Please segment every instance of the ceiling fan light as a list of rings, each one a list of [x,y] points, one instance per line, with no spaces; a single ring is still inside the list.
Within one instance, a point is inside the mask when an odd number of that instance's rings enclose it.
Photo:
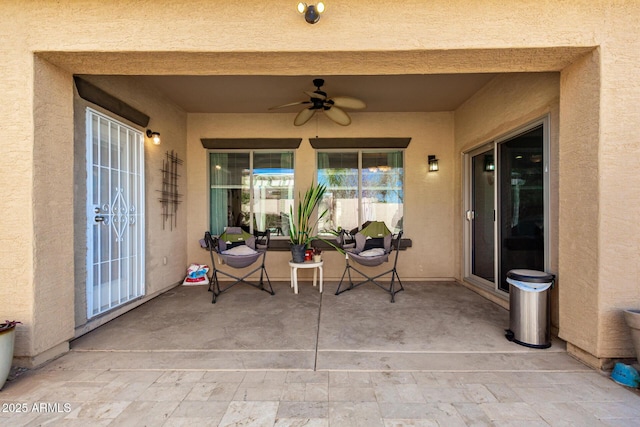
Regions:
[[[318,2],[317,6],[316,4],[316,9],[319,14],[323,13],[325,10],[325,6],[323,2]]]
[[[300,14],[304,14],[307,9],[307,7],[306,3],[302,2],[299,2],[297,6],[297,9]]]

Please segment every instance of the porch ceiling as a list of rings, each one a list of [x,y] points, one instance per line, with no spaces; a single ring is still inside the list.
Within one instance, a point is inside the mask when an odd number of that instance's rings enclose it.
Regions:
[[[303,92],[315,90],[311,81],[315,78],[325,78],[324,90],[331,96],[345,95],[363,99],[367,104],[366,112],[425,112],[454,110],[483,86],[496,74],[508,72],[542,72],[559,71],[593,49],[589,46],[518,49],[471,49],[382,52],[73,52],[39,52],[37,55],[75,74],[134,75],[163,93],[188,113],[265,113],[269,107],[307,99]],[[275,112],[292,113],[299,109],[292,107]]]

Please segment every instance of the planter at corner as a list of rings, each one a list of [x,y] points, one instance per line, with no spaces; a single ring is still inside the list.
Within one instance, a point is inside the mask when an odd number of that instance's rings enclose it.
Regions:
[[[2,323],[0,326],[0,390],[2,389],[9,374],[11,367],[13,356],[15,333],[15,323]]]
[[[292,261],[296,263],[303,263],[305,258],[305,244],[291,244]]]
[[[625,320],[631,331],[631,335],[636,354],[636,357],[639,363],[640,361],[640,309],[633,310],[625,310],[624,314]]]

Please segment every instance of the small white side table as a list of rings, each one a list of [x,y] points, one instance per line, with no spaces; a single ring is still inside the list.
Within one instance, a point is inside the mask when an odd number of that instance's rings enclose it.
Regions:
[[[308,261],[301,263],[296,263],[292,261],[289,261],[289,265],[291,270],[291,286],[294,290],[294,294],[298,294],[298,288],[297,269],[314,269],[313,274],[313,286],[316,287],[317,277],[317,273],[319,269],[319,292],[322,293],[323,291],[323,261],[318,262]]]

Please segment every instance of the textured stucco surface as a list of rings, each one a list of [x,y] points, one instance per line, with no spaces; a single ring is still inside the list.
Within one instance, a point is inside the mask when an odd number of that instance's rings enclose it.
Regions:
[[[394,2],[390,1],[338,0],[331,2],[320,23],[310,26],[301,19],[290,2],[157,1],[152,4],[126,0],[103,2],[89,0],[64,3],[50,1],[2,2],[0,30],[0,93],[4,93],[0,106],[0,183],[4,191],[0,206],[0,316],[24,321],[17,334],[17,354],[27,356],[43,354],[69,338],[73,324],[73,265],[74,230],[71,206],[76,203],[71,166],[73,133],[71,74],[113,74],[389,74],[469,72],[561,72],[559,111],[558,128],[558,224],[559,320],[561,337],[597,357],[621,357],[634,355],[620,310],[640,304],[640,287],[638,283],[640,235],[635,217],[639,208],[640,168],[640,143],[636,130],[640,117],[637,101],[640,97],[640,2],[578,0],[567,4],[540,1],[448,0]],[[434,154],[451,157],[450,173],[444,160],[438,179],[446,182],[408,182],[408,190],[420,194],[445,194],[447,202],[461,198],[459,150],[510,127],[508,122],[494,122],[495,117],[469,117],[473,120],[494,123],[476,134],[457,134],[459,126],[480,129],[484,126],[455,122],[455,140],[466,142]],[[172,123],[166,132],[175,136],[176,149],[188,151],[188,189],[201,184],[189,180],[202,178],[190,162],[200,160],[191,143],[197,135],[170,120],[175,110],[145,92],[145,107],[159,106],[152,116]],[[187,236],[150,244],[149,277],[162,276],[160,245],[171,255],[194,251],[192,238],[201,231],[202,218],[188,216]],[[442,233],[451,230],[451,248],[460,243],[460,225],[444,223]],[[459,247],[440,271],[459,272]],[[311,154],[303,147],[297,165],[312,164]],[[511,125],[517,124],[527,115],[522,109]],[[424,150],[444,148],[426,141]],[[150,157],[147,168],[156,167],[157,156]],[[412,184],[425,186],[425,191],[411,188]],[[533,115],[554,107],[540,107]],[[445,206],[453,215],[460,210]]]

